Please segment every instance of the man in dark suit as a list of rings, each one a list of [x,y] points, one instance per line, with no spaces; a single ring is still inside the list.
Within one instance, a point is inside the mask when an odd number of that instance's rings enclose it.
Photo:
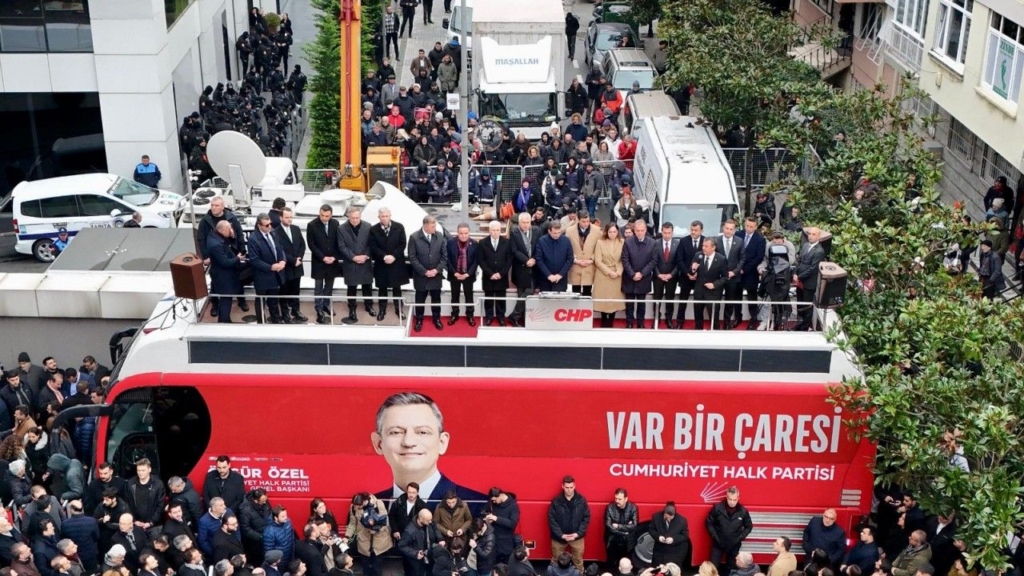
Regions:
[[[235,231],[230,222],[222,221],[216,224],[215,231],[208,236],[206,246],[206,252],[210,260],[210,272],[214,293],[225,295],[235,295],[242,294],[242,285],[240,276],[241,270],[246,261],[245,255],[236,252],[234,238]],[[231,323],[230,315],[232,304],[231,297],[219,298],[216,304],[218,311],[218,323]]]
[[[334,281],[340,271],[340,267],[337,237],[339,225],[333,218],[333,208],[328,204],[323,204],[320,209],[318,219],[310,222],[307,226],[307,242],[312,255],[311,260],[311,275],[315,283],[315,310],[317,314],[317,324],[331,324],[331,303],[330,298],[333,294]]]
[[[626,317],[626,328],[634,328],[634,318],[638,329],[645,328],[646,298],[652,289],[654,270],[658,259],[657,251],[659,243],[647,236],[647,226],[645,220],[637,220],[634,227],[634,236],[626,239],[622,252],[623,271],[622,280],[622,287],[626,297],[625,311]]]
[[[233,514],[230,515],[226,514],[220,519],[222,524],[220,530],[215,533],[213,537],[214,552],[211,561],[215,563],[224,560],[230,560],[233,556],[246,553],[241,538],[239,531],[239,521],[237,516]],[[284,225],[283,211],[279,222]]]
[[[256,314],[258,323],[264,323],[263,304],[264,299],[270,314],[270,322],[274,324],[290,323],[281,313],[280,303],[277,297],[284,282],[284,269],[287,263],[283,247],[274,240],[272,224],[268,214],[261,214],[257,216],[256,229],[250,235],[248,241],[248,258],[253,270],[254,287],[257,295],[267,298],[256,298]]]
[[[370,225],[361,222],[361,209],[355,206],[350,206],[346,211],[347,222],[338,227],[338,251],[342,258],[343,277],[347,288],[349,316],[342,322],[349,324],[358,322],[356,294],[357,288],[361,285],[365,310],[373,318],[378,312],[373,308],[372,297],[373,267],[369,252],[369,239]]]
[[[470,326],[476,325],[473,297],[473,288],[478,271],[477,244],[470,239],[470,229],[468,224],[463,223],[458,225],[456,237],[448,239],[447,252],[447,268],[451,294],[451,316],[447,325],[453,325],[458,321],[459,315],[458,305],[460,300],[460,292],[464,295],[467,321]]]
[[[408,256],[414,272],[413,282],[415,293],[414,331],[418,332],[422,330],[424,307],[428,294],[431,298],[433,323],[438,331],[444,329],[441,320],[441,290],[443,283],[442,273],[447,263],[447,243],[441,235],[436,233],[436,218],[428,215],[423,220],[423,227],[410,237],[408,248]]]
[[[571,243],[562,233],[562,223],[558,220],[552,220],[548,226],[547,234],[538,240],[535,251],[536,264],[540,272],[537,285],[538,289],[543,292],[565,292],[568,288],[568,273],[574,262],[574,255]]]
[[[306,243],[302,236],[300,227],[293,224],[293,211],[286,207],[281,209],[280,224],[274,231],[275,240],[281,245],[284,251],[286,263],[284,271],[284,283],[280,291],[283,315],[287,315],[289,310],[294,323],[305,323],[309,319],[300,313],[300,304],[299,297],[301,280],[304,274],[303,260],[306,250]]]
[[[793,331],[803,331],[812,329],[814,307],[812,303],[814,299],[820,273],[819,266],[825,257],[824,251],[819,242],[821,234],[821,229],[814,227],[805,229],[807,240],[801,247],[795,264],[793,281],[799,286],[799,293],[798,302],[805,303],[799,307],[798,314],[800,319],[797,325],[792,328]]]
[[[709,309],[713,329],[717,327],[718,303],[722,298],[723,287],[727,279],[727,264],[724,257],[716,253],[716,243],[714,239],[705,238],[702,247],[702,253],[695,258],[688,276],[694,284],[694,313],[696,329],[703,330],[705,309]]]
[[[725,259],[727,275],[725,286],[725,300],[730,301],[739,301],[741,292],[740,284],[742,260],[742,242],[736,235],[737,222],[729,218],[723,225],[723,233],[715,239],[716,251]],[[734,303],[726,303],[724,307],[724,329],[731,329],[738,325],[742,318],[741,305]]]
[[[533,292],[534,272],[536,262],[534,255],[541,233],[540,228],[533,226],[531,216],[526,213],[519,213],[518,218],[518,227],[510,232],[510,244],[513,260],[511,272],[511,279],[517,290],[517,300],[509,321],[514,325],[525,326],[525,298]]]
[[[403,224],[392,221],[390,209],[383,207],[378,210],[378,222],[370,230],[370,254],[373,260],[374,278],[378,291],[378,308],[377,321],[384,321],[387,309],[387,298],[389,289],[394,300],[395,314],[402,318],[401,288],[410,280],[406,263],[406,253],[407,238]]]
[[[378,499],[406,499],[409,485],[416,484],[419,499],[424,501],[428,508],[434,508],[449,490],[455,491],[457,497],[467,502],[475,517],[479,515],[488,501],[487,496],[480,492],[458,485],[441,473],[438,467],[439,458],[447,451],[451,433],[443,428],[443,417],[439,407],[429,396],[416,392],[399,392],[386,398],[376,413],[375,430],[370,436],[374,451],[385,458],[392,470],[393,480],[391,487],[376,493]],[[422,241],[423,230],[413,234],[409,242]],[[404,430],[409,431],[416,430],[424,433],[389,433]],[[409,453],[416,453],[417,457],[408,457]],[[435,238],[431,244],[438,242],[439,238]]]
[[[673,238],[674,226],[671,222],[664,222],[661,229],[661,236],[656,253],[657,258],[653,278],[653,298],[656,302],[662,300],[671,301],[663,304],[655,303],[654,322],[656,326],[663,312],[667,328],[675,328],[673,321],[674,304],[670,302],[675,298],[678,275],[676,261],[680,244],[679,239]]]
[[[744,219],[744,229],[736,235],[742,240],[742,253],[740,277],[741,296],[745,292],[748,303],[748,314],[749,318],[747,330],[757,330],[758,298],[757,294],[759,283],[758,267],[765,257],[767,241],[757,230],[758,222],[757,218],[751,216]]]
[[[497,221],[491,221],[489,225],[489,236],[479,241],[478,245],[479,265],[482,272],[482,287],[486,298],[484,302],[484,326],[490,326],[496,317],[500,326],[506,326],[505,313],[506,309],[505,298],[508,286],[508,275],[512,260],[512,254],[509,240],[501,236],[502,224]]]
[[[682,329],[685,321],[687,302],[694,288],[694,283],[689,277],[692,264],[697,256],[701,253],[704,238],[702,222],[698,220],[691,223],[689,236],[681,239],[679,245],[676,256],[676,271],[680,289],[679,296],[680,303],[676,319],[676,328]]]
[[[111,537],[110,546],[119,545],[123,546],[126,552],[124,559],[124,565],[132,571],[139,569],[139,556],[149,543],[146,531],[135,525],[133,515],[125,513],[118,518],[118,532]]]

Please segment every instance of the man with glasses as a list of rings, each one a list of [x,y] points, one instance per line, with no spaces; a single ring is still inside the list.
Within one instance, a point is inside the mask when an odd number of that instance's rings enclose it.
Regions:
[[[927,534],[922,530],[914,530],[908,538],[908,546],[892,562],[892,576],[916,576],[919,571],[928,574],[935,574],[930,562],[932,555],[932,550],[927,541]]]
[[[802,547],[809,558],[814,549],[820,549],[826,552],[832,565],[838,567],[846,550],[846,533],[837,523],[837,514],[835,509],[830,508],[825,510],[821,516],[812,518],[804,529]]]
[[[287,263],[284,251],[280,242],[274,239],[272,223],[268,214],[263,213],[257,216],[257,228],[248,238],[248,259],[252,268],[254,287],[257,295],[256,304],[257,323],[264,323],[263,300],[265,300],[270,313],[270,322],[274,324],[285,324],[291,322],[282,315],[278,296],[284,281],[284,269]]]

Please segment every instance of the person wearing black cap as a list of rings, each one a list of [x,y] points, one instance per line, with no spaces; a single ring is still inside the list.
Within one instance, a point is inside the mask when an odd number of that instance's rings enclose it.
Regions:
[[[984,297],[992,299],[1005,288],[1005,280],[1002,271],[1002,260],[998,252],[993,250],[993,243],[990,239],[981,240],[979,259],[978,275],[982,286],[982,293]]]
[[[18,373],[21,379],[21,383],[26,385],[33,390],[37,390],[43,386],[47,379],[44,367],[32,364],[29,354],[26,352],[21,352],[18,357]],[[13,411],[14,405],[9,408]]]

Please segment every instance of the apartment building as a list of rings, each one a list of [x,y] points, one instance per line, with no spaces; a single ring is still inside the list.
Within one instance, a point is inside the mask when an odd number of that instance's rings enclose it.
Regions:
[[[195,110],[202,87],[239,76],[233,40],[247,27],[250,0],[1,0],[0,9],[0,196],[21,180],[92,170],[104,170],[130,177],[142,154],[148,154],[163,170],[162,188],[180,190],[183,184],[177,130],[183,117]]]
[[[902,77],[910,77],[928,96],[908,102],[920,116],[936,115],[940,121],[928,131],[928,146],[941,155],[944,167],[940,188],[946,201],[963,201],[972,215],[983,216],[982,196],[997,176],[1006,176],[1012,186],[1018,186],[1024,164],[1024,120],[1017,111],[1021,103],[1021,81],[1024,74],[1024,0],[889,0],[874,2],[849,2],[842,0],[793,0],[791,7],[796,22],[802,26],[827,25],[850,40],[845,44],[851,64],[835,72],[823,71],[823,76],[837,86],[852,89],[884,85],[884,94],[895,95]]]

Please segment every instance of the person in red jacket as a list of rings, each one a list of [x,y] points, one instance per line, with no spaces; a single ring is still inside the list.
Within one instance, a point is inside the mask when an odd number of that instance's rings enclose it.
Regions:
[[[618,149],[618,159],[626,164],[627,169],[631,171],[633,170],[633,159],[635,158],[637,147],[637,143],[633,138],[631,134],[627,133],[623,135],[623,137]]]

